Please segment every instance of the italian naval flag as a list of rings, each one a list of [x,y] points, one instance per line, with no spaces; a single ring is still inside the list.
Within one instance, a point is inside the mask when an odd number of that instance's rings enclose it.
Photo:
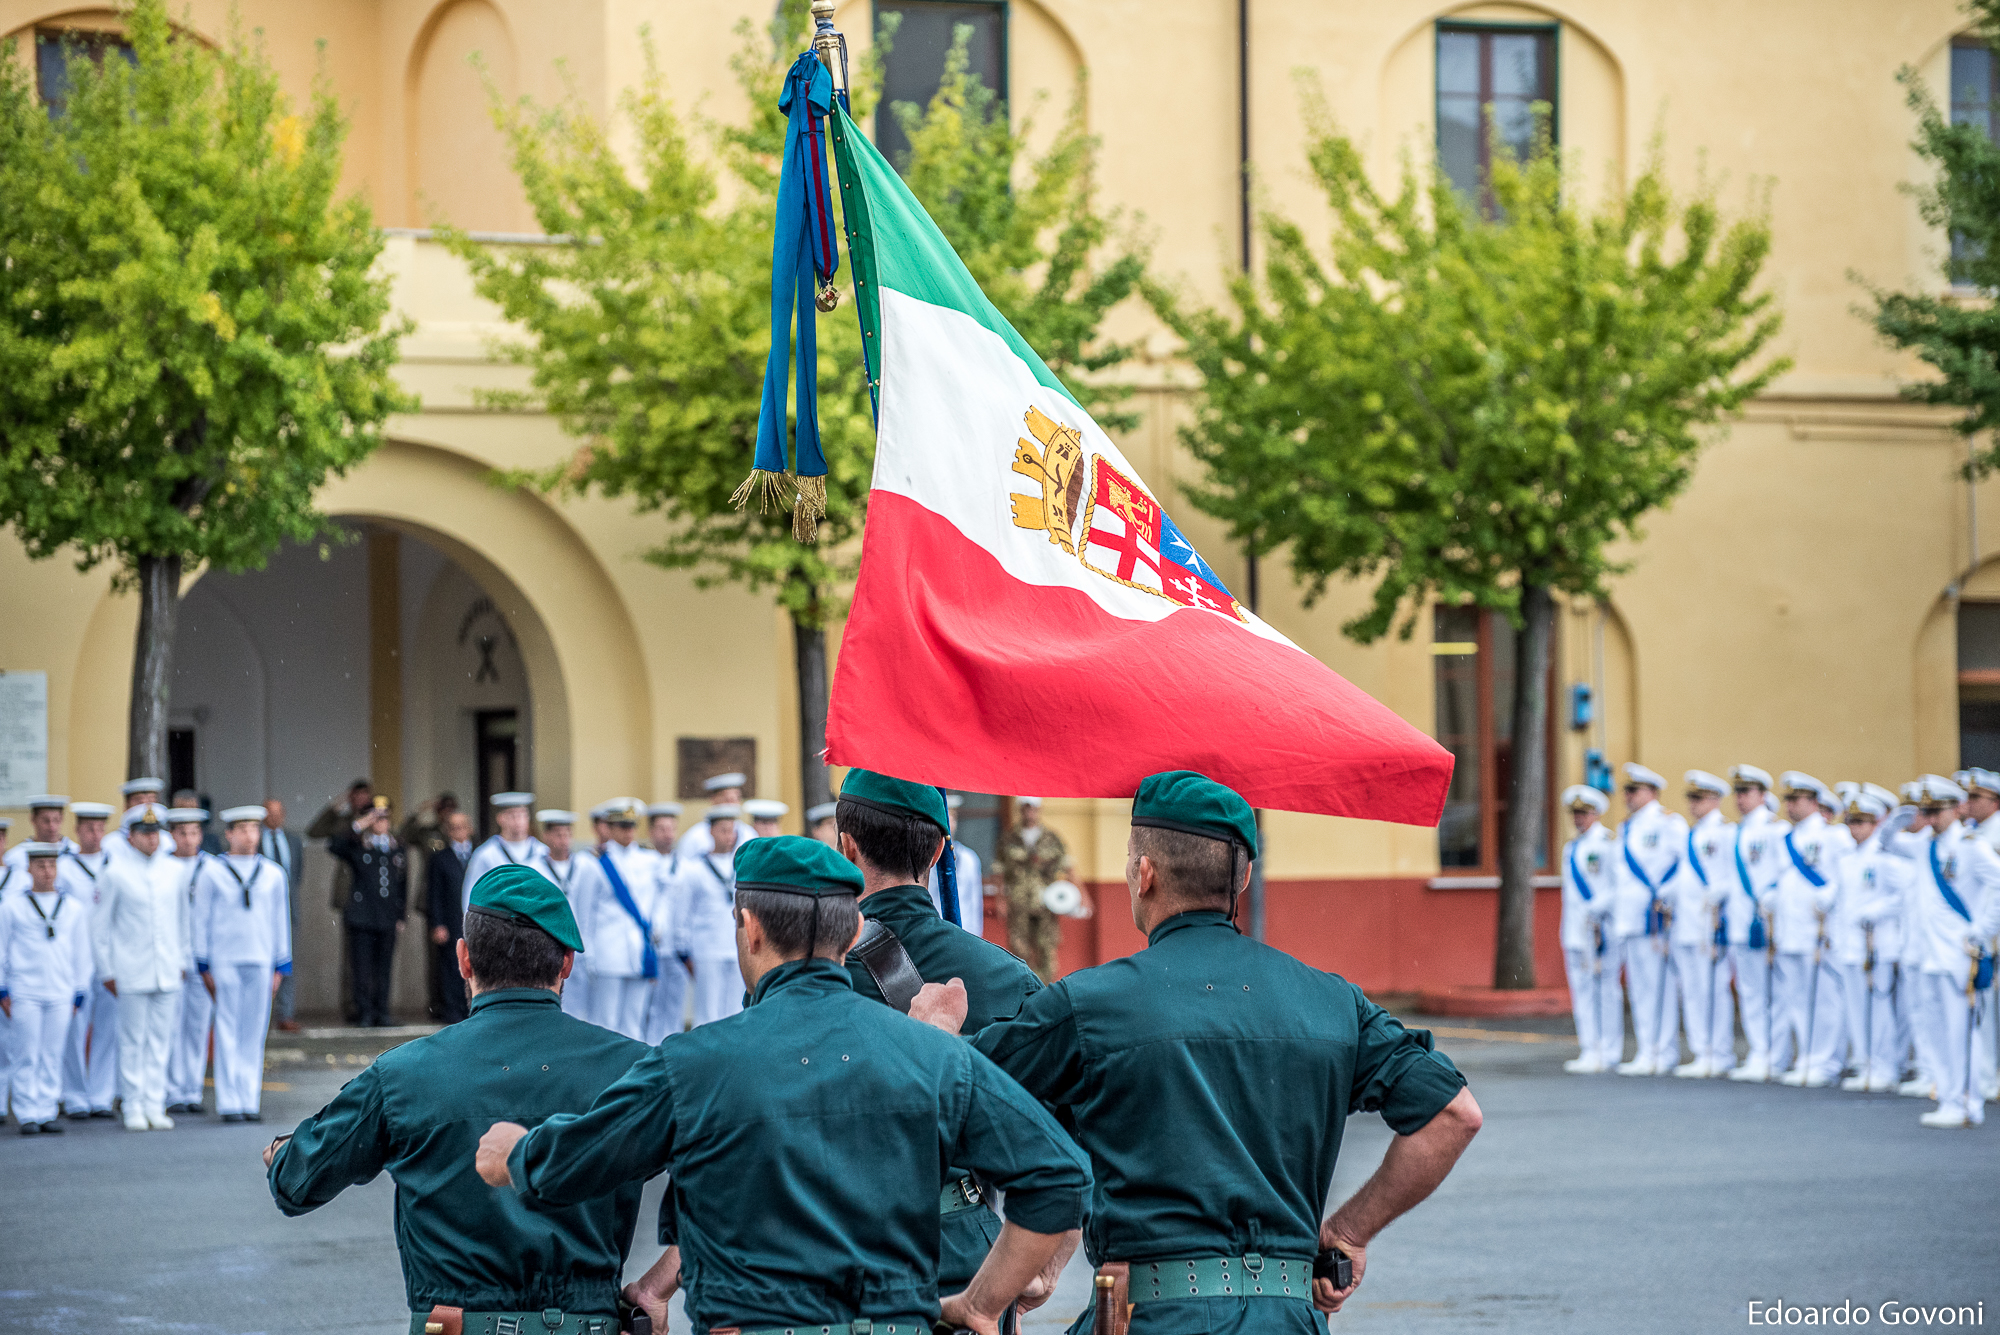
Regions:
[[[964,790],[1074,797],[1129,797],[1151,772],[1192,768],[1232,787],[1256,806],[1434,826],[1453,765],[1444,749],[1240,606],[1121,451],[989,301],[891,167],[838,106],[830,126],[862,323],[877,387],[878,438],[859,577],[831,693],[828,760]]]

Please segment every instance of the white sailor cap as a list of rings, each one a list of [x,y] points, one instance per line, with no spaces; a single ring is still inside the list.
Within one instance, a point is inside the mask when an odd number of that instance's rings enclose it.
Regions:
[[[1873,795],[1884,803],[1885,810],[1893,810],[1899,803],[1898,794],[1882,786],[1869,782],[1862,782],[1861,791]]]
[[[227,826],[242,822],[253,821],[261,823],[267,818],[268,812],[266,807],[260,804],[246,804],[224,809],[220,814],[221,821]]]
[[[946,800],[948,810],[956,811],[962,808],[964,804],[964,797],[957,793],[947,793]]]
[[[1800,771],[1785,771],[1779,777],[1779,789],[1786,798],[1801,794],[1811,796],[1817,801],[1823,800],[1828,792],[1827,786],[1812,776]]]
[[[732,803],[712,804],[707,810],[704,816],[705,821],[711,823],[723,820],[734,820],[742,816],[742,806]]]
[[[1933,774],[1925,774],[1917,780],[1918,792],[1917,805],[1935,808],[1954,805],[1965,800],[1965,790],[1952,780]]]
[[[647,804],[644,812],[649,818],[660,817],[681,817],[684,809],[681,803],[673,801],[666,801]]]
[[[24,804],[29,811],[48,809],[63,809],[69,805],[70,800],[66,795],[48,794],[31,795]]]
[[[536,820],[544,827],[555,825],[573,826],[576,821],[575,813],[562,809],[550,808],[540,810],[535,813]]]
[[[1862,784],[1857,781],[1837,781],[1832,787],[1832,792],[1843,800],[1862,790]]]
[[[121,828],[130,831],[143,827],[151,827],[156,829],[165,822],[166,809],[157,803],[141,803],[125,811],[121,819]]]
[[[2000,797],[2000,775],[1991,770],[1975,767],[1966,771],[1966,778],[1956,780],[1972,795],[1983,794],[1994,797]]]
[[[741,788],[747,785],[747,776],[740,772],[730,772],[711,776],[703,781],[704,793],[712,793],[730,788]]]
[[[532,805],[534,795],[530,792],[516,791],[495,793],[491,799],[491,804],[495,810],[518,808],[526,808]]]
[[[1666,786],[1664,777],[1649,768],[1635,762],[1628,761],[1622,767],[1625,783],[1651,786],[1657,790],[1663,790]]]
[[[119,786],[122,795],[129,797],[139,792],[164,792],[166,787],[165,781],[159,778],[150,776],[132,778]]]
[[[1684,783],[1689,794],[1702,794],[1725,795],[1731,791],[1728,783],[1714,774],[1698,769],[1690,769],[1684,773]]]
[[[743,812],[752,820],[777,820],[788,814],[790,810],[788,804],[774,799],[762,798],[753,798],[745,800],[741,805]]]
[[[1758,786],[1764,788],[1767,792],[1774,787],[1772,777],[1767,771],[1753,765],[1737,764],[1730,768],[1729,777],[1733,786]]]
[[[808,826],[816,825],[822,821],[833,818],[836,814],[838,806],[837,802],[827,802],[810,807],[805,811],[804,816],[805,821]]]
[[[1043,806],[1043,799],[1038,796],[1018,796],[1014,799],[1017,806],[1038,807]]]
[[[1609,808],[1609,799],[1603,792],[1591,786],[1578,784],[1565,789],[1561,798],[1562,806],[1573,812],[1587,810],[1603,815]]]
[[[1893,803],[1884,801],[1880,796],[1865,790],[1859,790],[1847,797],[1844,810],[1847,815],[1864,815],[1879,821],[1883,817],[1891,810]]]
[[[84,801],[71,803],[70,808],[71,815],[78,820],[96,819],[107,820],[114,814],[110,804]]]
[[[174,808],[167,811],[166,822],[169,826],[206,822],[209,818],[209,814],[206,810],[198,808]]]
[[[30,841],[20,846],[26,859],[47,858],[54,859],[61,855],[62,849],[59,843]]]

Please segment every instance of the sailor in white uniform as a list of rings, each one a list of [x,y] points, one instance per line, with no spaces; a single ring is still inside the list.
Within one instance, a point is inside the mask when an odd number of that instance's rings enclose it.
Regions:
[[[984,900],[983,869],[978,854],[957,839],[959,812],[964,800],[960,794],[950,792],[947,796],[947,808],[958,893],[960,926],[976,935],[983,935]],[[943,918],[941,863],[934,864],[928,874],[927,887],[933,906]]]
[[[1830,826],[1821,813],[1822,801],[1830,798],[1830,790],[1816,778],[1796,770],[1780,775],[1780,787],[1791,828],[1781,836],[1774,891],[1775,991],[1779,1006],[1774,1067],[1786,1071],[1781,1080],[1788,1085],[1818,1088],[1837,1082],[1845,1018],[1837,971],[1827,967],[1826,912],[1843,858],[1853,845],[1844,830]]]
[[[244,805],[221,812],[229,853],[209,860],[199,879],[193,935],[197,967],[215,1003],[214,1028],[216,1107],[223,1121],[260,1121],[263,1060],[272,1000],[292,964],[288,881],[282,868],[257,852],[266,812],[262,805]]]
[[[2000,774],[1982,767],[1967,771],[1964,819],[1975,835],[2000,852]],[[1992,1040],[2000,1026],[1993,1011],[2000,989],[1988,988],[1980,993],[1980,1029],[1983,1036],[1974,1051],[1974,1088],[1988,1102],[2000,1099],[2000,1067],[1995,1064],[2000,1051]]]
[[[1771,925],[1771,894],[1781,850],[1778,843],[1786,827],[1774,818],[1769,805],[1770,773],[1750,764],[1737,764],[1728,771],[1739,820],[1733,831],[1723,917],[1738,1012],[1748,1051],[1745,1060],[1728,1074],[1731,1080],[1763,1082],[1774,1075],[1771,1056],[1775,1031]]]
[[[119,786],[124,805],[117,828],[106,835],[104,843],[107,850],[115,853],[122,851],[127,847],[129,828],[136,818],[134,813],[146,807],[162,805],[166,784],[161,778],[149,776],[130,779]],[[172,856],[170,846],[163,838],[157,856]]]
[[[11,1087],[13,1109],[23,1134],[64,1131],[57,1118],[60,1071],[69,1029],[75,1021],[92,978],[89,903],[61,889],[58,882],[59,845],[32,840],[22,846],[24,871],[0,866],[0,1016],[4,1016],[6,1062],[0,1065],[0,1097]]]
[[[512,863],[542,869],[546,863],[547,846],[532,834],[530,827],[530,810],[533,800],[533,793],[510,791],[495,794],[491,800],[498,832],[475,848],[467,862],[462,887],[462,911],[469,911],[470,892],[481,876],[496,866]]]
[[[704,796],[711,806],[740,806],[743,799],[743,790],[748,781],[744,773],[730,772],[709,777],[703,782]],[[689,829],[680,836],[675,850],[684,856],[699,855],[713,850],[715,846],[709,823],[705,821]],[[738,818],[735,823],[737,845],[756,836],[755,828]]]
[[[648,1006],[662,963],[654,926],[658,882],[656,853],[634,842],[642,808],[635,798],[623,797],[600,804],[592,813],[602,839],[595,852],[596,872],[578,925],[585,941],[584,963],[590,974],[591,1022],[636,1040],[644,1036]]]
[[[565,809],[549,808],[536,811],[535,820],[547,849],[539,870],[561,888],[580,927],[585,920],[585,898],[592,877],[598,873],[595,859],[589,856],[577,857],[573,840],[576,814]],[[561,1006],[565,1013],[587,1020],[591,1014],[588,970],[581,960],[564,982],[561,991]]]
[[[1901,909],[1914,869],[1910,860],[1886,852],[1874,835],[1894,804],[1894,796],[1872,784],[1859,785],[1847,796],[1844,822],[1857,848],[1841,865],[1827,925],[1832,960],[1842,973],[1841,992],[1847,1013],[1848,1057],[1857,1074],[1841,1083],[1849,1092],[1895,1092],[1900,1064],[1893,1008],[1901,943]]]
[[[1612,920],[1622,961],[1636,1041],[1635,1057],[1616,1068],[1621,1075],[1646,1076],[1670,1074],[1679,1063],[1678,998],[1668,947],[1669,899],[1675,878],[1685,874],[1687,824],[1681,816],[1668,811],[1657,801],[1665,779],[1646,767],[1629,761],[1623,768],[1623,794],[1629,813],[1619,832]]]
[[[683,849],[680,874],[685,882],[688,919],[682,937],[694,962],[694,1024],[698,1026],[742,1011],[744,985],[735,949],[734,894],[734,866],[740,811],[734,804],[719,804],[708,809],[705,822],[711,832],[711,849],[691,856]]]
[[[118,1002],[100,979],[92,979],[85,1002],[70,1031],[63,1069],[62,1101],[65,1115],[74,1120],[114,1117],[113,1105],[118,1096]],[[114,811],[109,804],[77,801],[70,806],[77,846],[62,856],[58,876],[63,889],[91,906],[93,919],[101,903],[106,873],[110,863],[106,826]]]
[[[652,923],[660,971],[647,1006],[647,1016],[642,1041],[656,1046],[668,1033],[683,1032],[688,1021],[691,957],[687,952],[684,937],[686,887],[679,874],[681,859],[677,851],[678,823],[684,809],[680,802],[664,801],[646,805],[651,847],[654,851],[655,896]]]
[[[1691,1059],[1673,1071],[1680,1078],[1712,1078],[1726,1075],[1735,1067],[1734,1017],[1730,993],[1730,969],[1721,917],[1733,870],[1734,832],[1719,811],[1723,797],[1730,793],[1729,783],[1704,770],[1687,770],[1684,775],[1684,793],[1690,808],[1684,867],[1669,885],[1673,916],[1670,931],[1671,948],[1682,999],[1682,1020]]]
[[[1562,907],[1559,931],[1580,1053],[1563,1066],[1569,1073],[1592,1074],[1613,1071],[1622,1056],[1623,1032],[1616,954],[1612,952],[1610,916],[1614,894],[1613,864],[1618,850],[1601,818],[1610,805],[1605,793],[1583,784],[1565,789],[1561,799],[1577,832],[1562,848]]]
[[[1906,883],[1901,916],[1901,948],[1896,992],[1897,1052],[1911,1060],[1909,1078],[1896,1090],[1901,1096],[1928,1099],[1936,1098],[1938,1064],[1934,1045],[1938,1026],[1930,1021],[1930,993],[1922,980],[1926,938],[1917,925],[1925,908],[1920,899],[1935,893],[1925,859],[1934,813],[1921,811],[1927,801],[1922,780],[1912,780],[1899,788],[1901,801],[1876,836],[1878,844],[1913,861],[1915,870]]]
[[[1975,1024],[1978,992],[1992,988],[1993,939],[2000,934],[2000,856],[1956,818],[1965,791],[1951,781],[1929,774],[1920,780],[1922,801],[1916,812],[1903,807],[1889,820],[1884,847],[1915,862],[1918,891],[1913,897],[1914,914],[1906,910],[1903,927],[1921,937],[1921,983],[1929,1002],[1915,1023],[1935,1026],[1931,1041],[1938,1108],[1919,1119],[1928,1127],[1954,1128],[1983,1123],[1983,1101],[1972,1081],[1973,1050],[1980,1037]],[[1928,839],[1912,824],[1918,814],[1929,820]],[[1896,837],[1905,824],[1912,825],[1911,835]]]
[[[69,803],[67,795],[39,794],[29,797],[26,804],[29,812],[30,828],[26,836],[27,841],[55,845],[59,850],[59,856],[76,850],[78,844],[62,834],[64,815]],[[26,845],[20,844],[0,855],[0,867],[16,869],[24,878],[28,873]]]
[[[118,1086],[124,1125],[128,1131],[166,1130],[175,1124],[165,1112],[166,1067],[190,945],[190,922],[180,866],[170,853],[159,857],[166,809],[150,803],[126,827],[126,847],[109,855],[93,923],[93,955],[99,983],[117,999]]]
[[[178,993],[178,1012],[167,1067],[165,1112],[169,1115],[200,1113],[201,1109],[215,1003],[205,987],[184,985]],[[192,923],[202,866],[213,857],[201,848],[209,813],[199,808],[168,809],[166,821]],[[187,980],[198,976],[191,929],[189,954],[184,963]]]

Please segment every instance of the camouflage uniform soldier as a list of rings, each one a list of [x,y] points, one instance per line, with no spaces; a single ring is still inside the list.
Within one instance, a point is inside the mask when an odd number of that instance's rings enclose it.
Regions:
[[[999,850],[999,863],[1008,906],[1007,923],[1010,949],[1028,963],[1045,983],[1056,977],[1060,927],[1058,919],[1041,901],[1044,888],[1068,873],[1070,858],[1060,836],[1041,822],[1041,798],[1023,797],[1015,799],[1021,822],[1007,834]]]

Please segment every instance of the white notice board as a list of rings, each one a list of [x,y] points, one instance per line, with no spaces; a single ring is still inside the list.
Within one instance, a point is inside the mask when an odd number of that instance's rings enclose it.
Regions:
[[[0,671],[0,808],[24,806],[30,796],[47,792],[48,722],[47,672],[43,671]]]

